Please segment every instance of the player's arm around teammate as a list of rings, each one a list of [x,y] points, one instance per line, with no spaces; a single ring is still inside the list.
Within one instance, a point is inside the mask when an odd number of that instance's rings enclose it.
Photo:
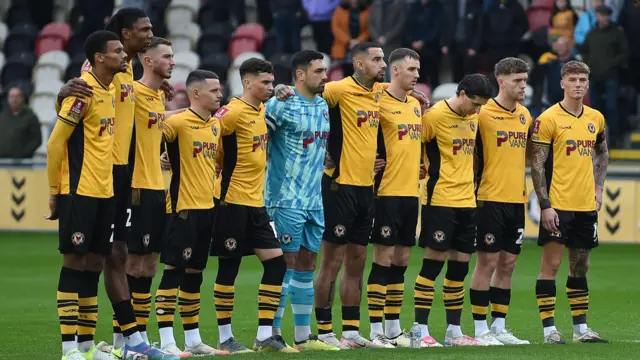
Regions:
[[[583,100],[589,85],[589,67],[580,61],[570,61],[561,68],[561,85],[564,90],[564,97],[562,101],[546,110],[536,121],[534,128],[532,156],[532,178],[542,211],[538,244],[543,247],[541,268],[536,285],[537,302],[543,326],[545,343],[566,344],[555,326],[556,276],[566,247],[569,255],[569,274],[566,285],[574,325],[573,342],[608,342],[587,326],[587,313],[589,302],[587,276],[590,250],[598,246],[597,214],[602,202],[602,193],[609,159],[605,133],[605,121],[601,113],[584,105]]]
[[[517,102],[523,101],[529,69],[525,61],[515,58],[505,58],[496,63],[494,71],[499,87],[499,94],[480,109],[476,149],[479,159],[476,175],[479,186],[477,192],[479,210],[477,216],[477,259],[471,282],[470,299],[475,327],[475,338],[484,345],[508,345],[526,344],[530,342],[517,339],[505,328],[505,319],[511,296],[511,280],[516,261],[521,250],[524,232],[525,204],[527,200],[525,183],[527,136],[532,121],[528,110]],[[486,320],[490,302],[492,310],[492,326],[490,331]]]
[[[482,106],[487,103],[491,95],[491,86],[486,76],[479,74],[466,75],[458,86],[455,96],[437,103],[423,115],[423,141],[427,143],[425,147],[428,160],[427,205],[423,207],[420,246],[425,248],[423,264],[416,282],[414,296],[415,300],[416,322],[420,323],[423,339],[421,346],[438,346],[437,342],[429,335],[428,320],[434,296],[434,282],[444,266],[444,262],[448,259],[447,271],[445,276],[443,294],[448,326],[445,340],[446,344],[457,346],[479,345],[478,341],[462,333],[460,321],[464,299],[464,280],[468,272],[469,262],[475,249],[476,223],[475,217],[476,207],[474,188],[473,159],[477,125],[477,114]]]
[[[375,202],[375,219],[371,241],[374,247],[373,265],[368,279],[367,290],[368,304],[371,327],[370,339],[387,347],[409,347],[409,336],[400,326],[400,311],[404,294],[404,274],[408,266],[411,248],[415,245],[416,231],[419,208],[419,187],[422,127],[420,105],[414,98],[408,96],[414,87],[419,76],[419,55],[411,49],[401,48],[393,51],[389,58],[391,69],[391,83],[380,100],[380,129],[378,151],[386,161],[386,167],[378,177],[379,185]],[[386,327],[383,331],[382,320],[384,313]]]

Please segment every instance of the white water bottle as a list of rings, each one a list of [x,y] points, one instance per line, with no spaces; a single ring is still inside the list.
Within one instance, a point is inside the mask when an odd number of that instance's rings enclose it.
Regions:
[[[414,322],[412,327],[411,327],[409,336],[410,338],[410,348],[420,348],[420,342],[422,337],[420,325],[416,322]]]

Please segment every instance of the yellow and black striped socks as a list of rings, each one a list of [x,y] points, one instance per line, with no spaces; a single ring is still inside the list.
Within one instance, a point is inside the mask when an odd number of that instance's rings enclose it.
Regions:
[[[136,346],[144,342],[144,340],[138,330],[136,319],[130,299],[111,304],[123,335],[125,339],[125,343],[130,346]]]
[[[61,267],[57,292],[57,311],[59,320],[63,355],[77,347],[76,336],[79,311],[78,289],[82,276],[82,272],[80,271],[65,267]]]
[[[543,327],[546,329],[555,329],[555,323],[554,319],[556,299],[556,284],[555,280],[542,280],[538,279],[536,283],[536,294],[539,311]],[[545,331],[546,334],[548,331]]]
[[[423,259],[422,267],[416,281],[414,291],[415,321],[421,326],[422,336],[429,336],[428,325],[428,321],[434,298],[434,287],[435,281],[444,266],[444,262],[430,259]]]
[[[97,300],[99,279],[101,272],[84,271],[82,274],[82,280],[78,295],[78,302],[79,306],[78,317],[77,335],[78,347],[81,352],[88,352],[94,345],[94,338],[96,330],[96,326],[98,317],[98,305]]]
[[[464,281],[469,269],[469,263],[467,262],[448,260],[447,265],[447,270],[443,284],[443,297],[446,313],[448,328],[453,331],[452,335],[457,337],[462,335],[460,328],[460,323],[464,301],[465,292],[464,285]]]
[[[484,332],[488,330],[488,326],[486,321],[488,312],[489,302],[489,290],[478,290],[471,288],[470,291],[470,301],[472,309],[472,314],[475,326],[475,332],[477,337]]]
[[[326,335],[333,333],[332,324],[332,308],[320,308],[316,307],[315,310],[318,332],[319,336]]]
[[[343,337],[348,338],[353,336],[359,332],[360,316],[360,306],[342,306],[342,333]]]
[[[585,332],[587,327],[587,315],[589,303],[589,291],[586,277],[574,277],[568,276],[566,284],[566,291],[570,306],[574,327],[574,333],[581,334]]]
[[[185,333],[185,341],[186,347],[192,347],[201,343],[202,341],[199,331],[200,294],[200,289],[204,275],[200,272],[198,273],[187,273],[183,274],[179,292],[179,296],[178,300],[182,322]]]
[[[241,258],[218,258],[218,271],[214,287],[214,296],[217,320],[219,332],[219,343],[223,343],[233,336],[231,325],[234,304],[235,290],[234,283],[238,273],[241,262]]]
[[[132,301],[134,312],[139,330],[144,340],[148,342],[147,331],[147,326],[151,309],[151,293],[150,293],[152,282],[152,278],[146,277],[135,278],[134,276],[127,275]]]
[[[371,329],[371,334],[384,334],[382,322],[386,298],[387,286],[386,286],[389,267],[380,265],[374,262],[371,269],[368,279],[367,290],[368,307]]]
[[[401,334],[402,330],[400,323],[400,312],[402,307],[404,292],[404,277],[407,267],[405,266],[391,265],[388,276],[384,310],[385,324],[385,335],[390,338],[394,338]]]
[[[498,333],[503,332],[506,326],[505,321],[509,308],[511,296],[511,289],[504,289],[491,286],[489,290],[489,296],[491,304],[491,315],[492,319],[491,328],[497,330],[494,332]]]
[[[264,269],[263,277],[259,286],[258,297],[258,310],[259,324],[256,339],[262,341],[272,336],[272,327],[276,311],[278,310],[282,288],[282,284],[286,270],[286,264],[283,255],[261,262]]]
[[[173,325],[175,314],[178,291],[182,277],[183,270],[165,268],[158,288],[155,295],[155,313],[161,339],[161,348],[169,344],[176,343],[173,330]]]

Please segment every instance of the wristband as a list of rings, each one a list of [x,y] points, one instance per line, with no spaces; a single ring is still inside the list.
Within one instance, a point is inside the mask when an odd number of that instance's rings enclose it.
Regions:
[[[539,201],[541,210],[545,210],[551,208],[551,205],[549,199],[542,199]]]

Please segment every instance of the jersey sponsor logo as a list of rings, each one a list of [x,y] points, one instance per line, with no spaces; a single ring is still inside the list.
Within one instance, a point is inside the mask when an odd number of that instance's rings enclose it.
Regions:
[[[134,101],[134,90],[133,85],[125,84],[121,84],[120,87],[120,102],[124,102],[126,100],[125,99],[129,98],[129,101]]]
[[[163,130],[164,120],[164,113],[149,112],[148,117],[149,115],[148,124],[148,129],[152,129],[153,125],[158,125],[157,128],[161,131]]]
[[[83,113],[85,108],[86,108],[87,104],[86,102],[80,99],[76,98],[69,111],[67,115],[72,118],[78,121],[81,119]]]
[[[329,132],[325,131],[303,131],[303,149],[307,149],[308,146],[316,142],[318,146],[322,148],[326,148],[326,144],[329,137]]]
[[[474,150],[475,146],[475,139],[453,139],[452,143],[453,145],[452,150],[453,148],[453,155],[457,155],[461,152],[464,155],[473,155]]]
[[[379,111],[371,111],[357,110],[356,115],[357,127],[362,127],[364,123],[368,123],[368,126],[372,128],[377,128],[379,124]]]
[[[525,125],[526,121],[524,114],[520,114],[519,117],[519,119],[522,125]]]
[[[595,146],[595,140],[566,140],[566,156],[571,156],[575,151],[580,156],[593,156],[593,150]]]
[[[497,146],[501,148],[504,143],[508,142],[509,146],[513,148],[514,147],[525,148],[527,140],[527,133],[523,132],[505,131],[497,131]]]
[[[588,125],[588,129],[592,134],[595,133],[596,129],[595,130],[595,125],[593,123],[589,123]]]
[[[114,133],[115,118],[105,118],[100,120],[100,124],[101,124],[98,136],[102,136],[105,131],[110,135],[113,135]]]
[[[264,151],[266,149],[268,141],[268,133],[267,135],[266,133],[261,135],[253,137],[252,152],[254,152],[259,148]]]
[[[194,158],[201,154],[206,158],[216,159],[217,152],[217,148],[218,144],[213,142],[207,142],[193,141],[193,156]]]
[[[420,140],[422,136],[422,124],[398,124],[398,139],[402,141],[405,136],[408,136],[412,140]]]
[[[218,109],[214,115],[215,118],[221,119],[229,110],[227,107],[223,106]]]

